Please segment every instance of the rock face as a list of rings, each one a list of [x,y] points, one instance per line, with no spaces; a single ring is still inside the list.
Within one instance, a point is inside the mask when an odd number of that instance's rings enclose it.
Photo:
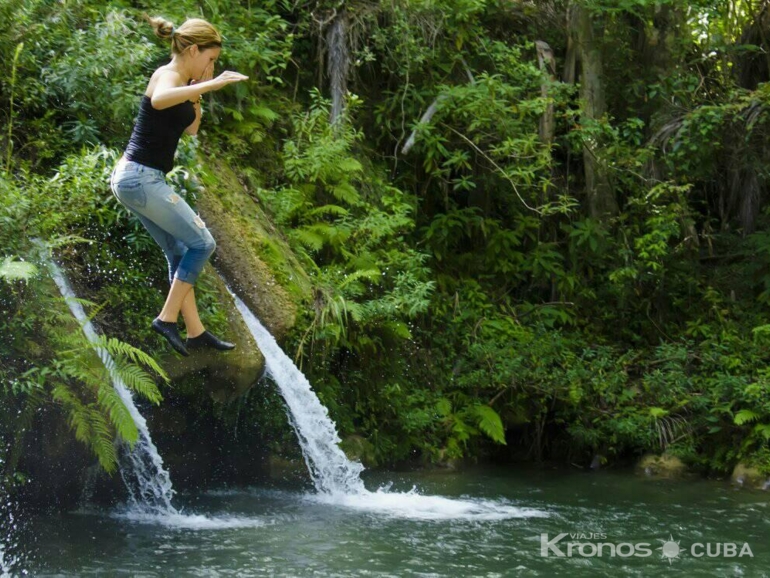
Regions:
[[[203,181],[205,186],[198,195],[197,207],[218,245],[212,262],[224,276],[232,289],[256,315],[279,342],[295,322],[299,303],[310,300],[311,288],[309,279],[279,232],[275,230],[259,204],[248,193],[248,189],[240,183],[236,175],[222,160],[204,157]]]
[[[273,415],[285,415],[279,400],[261,400],[265,393],[252,388],[264,373],[265,362],[218,272],[279,341],[293,327],[301,304],[310,301],[311,283],[296,258],[256,201],[250,196],[233,171],[223,161],[201,157],[204,188],[199,192],[195,205],[217,242],[217,250],[202,275],[215,287],[216,299],[226,312],[228,328],[221,337],[236,344],[236,348],[228,352],[197,350],[186,358],[169,352],[157,359],[171,377],[171,387],[160,387],[165,400],[158,406],[138,402],[157,446],[170,472],[176,489],[198,489],[213,484],[252,483],[275,472],[277,465],[268,463],[268,448],[275,435],[275,424],[265,426]],[[108,478],[101,473],[88,449],[75,439],[63,413],[54,408],[36,416],[35,435],[26,440],[20,471],[28,472],[32,479],[27,492],[30,501],[42,507],[75,508],[81,498],[84,486],[92,487],[91,500],[121,501],[125,496],[119,474]],[[240,409],[250,403],[260,408],[255,423],[239,421]],[[79,296],[89,298],[88,288],[75,288]],[[80,331],[73,320],[73,331]]]

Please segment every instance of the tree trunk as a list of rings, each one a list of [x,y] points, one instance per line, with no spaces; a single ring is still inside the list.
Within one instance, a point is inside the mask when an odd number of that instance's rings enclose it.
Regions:
[[[330,89],[332,100],[332,107],[330,115],[330,123],[334,124],[342,114],[344,110],[347,90],[347,80],[349,68],[349,56],[346,36],[347,26],[346,12],[340,12],[328,28],[327,36],[328,54],[328,67],[330,78]]]
[[[595,24],[589,11],[577,4],[572,4],[568,14],[570,31],[577,46],[577,55],[581,63],[580,86],[580,93],[583,111],[582,118],[587,121],[597,121],[607,112],[602,81],[603,70],[601,48],[594,29]],[[598,155],[599,147],[597,143],[586,138],[583,142],[583,152],[588,210],[591,217],[600,219],[617,214],[618,206],[607,172],[606,167]]]
[[[552,83],[556,81],[555,72],[556,63],[552,50],[548,44],[542,41],[536,41],[536,46],[539,66],[542,72],[547,74],[547,81],[545,78],[541,85],[541,96],[547,100],[549,95],[549,88]],[[543,114],[540,121],[539,135],[542,142],[549,144],[553,143],[555,132],[555,118],[553,102],[547,102],[546,109]]]

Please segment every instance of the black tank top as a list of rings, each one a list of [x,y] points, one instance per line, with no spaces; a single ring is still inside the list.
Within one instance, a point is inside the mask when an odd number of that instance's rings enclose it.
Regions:
[[[159,169],[166,173],[172,170],[174,156],[179,139],[184,131],[195,119],[194,105],[190,100],[159,110],[152,107],[151,100],[147,95],[143,95],[141,101],[138,115],[128,144],[124,156],[129,160],[154,168]]]

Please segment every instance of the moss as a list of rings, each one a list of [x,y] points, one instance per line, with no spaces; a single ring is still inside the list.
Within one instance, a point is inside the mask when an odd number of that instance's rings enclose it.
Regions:
[[[655,477],[672,479],[676,479],[681,477],[688,473],[687,467],[678,457],[665,453],[661,455],[645,454],[639,461],[636,468],[637,473],[643,474],[650,477]]]
[[[738,463],[735,467],[731,476],[731,480],[733,484],[743,487],[758,489],[765,489],[767,486],[768,477],[761,472],[759,468],[742,463]]]
[[[298,305],[310,301],[311,289],[310,279],[286,243],[260,206],[248,193],[248,189],[224,160],[201,155],[203,166],[202,177],[205,187],[199,193],[196,205],[218,244],[213,261],[239,296],[256,314],[277,339],[284,337],[296,321]]]

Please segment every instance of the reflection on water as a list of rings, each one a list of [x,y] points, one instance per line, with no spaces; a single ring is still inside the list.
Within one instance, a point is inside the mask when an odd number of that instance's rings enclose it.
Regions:
[[[724,482],[666,482],[637,478],[625,473],[527,470],[480,468],[463,472],[365,473],[366,487],[389,489],[369,492],[362,496],[330,496],[276,488],[231,488],[200,494],[180,495],[180,517],[139,517],[122,512],[83,512],[31,520],[39,547],[34,576],[338,576],[641,576],[669,576],[673,570],[685,576],[767,576],[770,526],[766,493],[734,490]],[[542,534],[550,540],[562,533],[582,534],[580,541],[598,542],[650,544],[651,555],[644,557],[579,556],[541,555]],[[689,549],[695,542],[749,544],[754,557],[694,557]],[[672,558],[670,544],[663,548],[670,536],[681,551]],[[566,550],[567,536],[556,547]]]

